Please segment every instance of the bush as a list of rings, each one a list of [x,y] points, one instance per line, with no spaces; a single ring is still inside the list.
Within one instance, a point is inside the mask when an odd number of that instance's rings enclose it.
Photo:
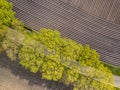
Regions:
[[[114,90],[114,82],[113,77],[111,71],[107,68],[105,68],[103,64],[100,61],[100,57],[98,53],[93,49],[90,48],[89,45],[84,46],[80,44],[79,44],[74,41],[70,39],[62,38],[57,30],[46,29],[44,28],[37,32],[32,31],[32,32],[24,30],[22,24],[15,17],[15,12],[12,11],[12,4],[7,2],[6,0],[0,0],[0,52],[5,51],[8,57],[12,60],[20,59],[19,60],[20,64],[26,69],[29,69],[32,73],[41,72],[42,76],[42,78],[49,80],[59,81],[63,82],[68,85],[72,85],[74,86],[74,90]],[[7,26],[11,27],[15,29],[17,30],[13,30],[5,26]]]
[[[111,71],[106,68],[101,64],[100,60],[99,55],[95,50],[91,49],[88,45],[84,46],[75,42],[75,41],[68,39],[63,38],[60,36],[60,32],[56,30],[47,29],[43,28],[38,32],[32,32],[26,31],[22,32],[20,31],[12,30],[6,34],[6,38],[2,43],[2,47],[6,52],[9,58],[13,59],[11,60],[19,59],[20,63],[24,68],[29,69],[32,73],[41,72],[42,76],[42,78],[49,80],[59,81],[63,82],[68,85],[72,85],[74,86],[74,90],[84,89],[85,90],[91,89],[100,90],[114,90],[114,82],[113,77]]]
[[[22,23],[16,18],[15,17],[15,13],[12,9],[12,3],[7,2],[7,0],[0,0],[0,23],[2,23],[7,26],[14,28],[16,27],[14,26],[20,26]]]
[[[21,46],[20,42],[23,40],[24,36],[23,37],[22,33],[19,33],[15,30],[13,30],[4,25],[0,24],[0,52],[4,52],[5,51],[6,52],[8,57],[12,60],[16,60],[17,58],[18,51]]]
[[[8,31],[8,28],[0,23],[0,52],[3,52],[4,50],[2,46],[3,41],[6,39],[6,35]]]

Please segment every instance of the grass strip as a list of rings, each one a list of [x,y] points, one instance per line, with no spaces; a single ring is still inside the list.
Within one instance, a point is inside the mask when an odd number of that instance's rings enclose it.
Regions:
[[[120,67],[116,66],[103,62],[101,63],[103,63],[105,67],[107,67],[111,70],[114,75],[120,76]]]

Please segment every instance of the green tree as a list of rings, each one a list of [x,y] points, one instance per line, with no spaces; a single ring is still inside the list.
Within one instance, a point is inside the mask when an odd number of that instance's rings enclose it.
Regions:
[[[46,30],[42,29],[40,33],[39,32],[37,33],[33,32],[33,33],[28,32],[23,35],[25,35],[25,39],[23,41],[25,45],[25,46],[23,45],[19,52],[19,54],[20,64],[26,68],[30,70],[30,71],[35,73],[39,71],[42,73],[42,77],[47,79],[50,80],[57,80],[61,78],[62,77],[62,73],[64,68],[60,63],[59,51],[56,52],[54,51],[60,49],[56,46],[61,42],[59,42],[60,36],[58,31],[54,31],[54,32],[50,30],[44,29]]]
[[[0,52],[3,52],[4,50],[2,46],[3,41],[6,39],[6,35],[8,31],[8,28],[0,23]]]
[[[15,30],[13,30],[2,24],[0,24],[0,52],[1,52],[5,51],[8,57],[12,60],[16,60],[17,58],[18,51],[21,46],[21,45],[20,41],[21,43],[24,38],[24,36],[22,35],[23,34]]]
[[[1,44],[3,49],[6,53],[8,57],[12,60],[16,60],[17,58],[18,52],[21,46],[21,45],[20,41],[21,42],[23,38],[23,35],[19,33],[14,30],[9,30],[9,32],[7,32],[5,38]]]
[[[99,55],[95,50],[90,48],[88,45],[84,46],[75,42],[75,41],[68,39],[63,38],[61,37],[59,32],[55,30],[56,31],[51,31],[53,30],[43,28],[40,32],[36,33],[38,32],[29,33],[26,36],[27,39],[25,39],[24,43],[26,43],[28,47],[29,46],[33,45],[39,49],[40,49],[39,52],[33,52],[27,56],[25,56],[26,54],[24,53],[22,54],[25,62],[24,62],[20,64],[24,66],[31,70],[32,65],[28,65],[30,62],[33,66],[34,69],[36,66],[35,72],[41,71],[40,72],[42,73],[42,77],[49,80],[55,80],[55,81],[59,80],[63,82],[68,85],[72,84],[76,90],[82,89],[85,90],[89,89],[89,88],[97,90],[105,90],[109,89],[110,90],[114,90],[114,86],[113,78],[111,72],[101,64]],[[41,54],[41,52],[43,56],[42,57],[40,60],[41,63],[36,65],[35,61],[39,61],[39,60],[36,54],[40,54],[38,56]],[[36,59],[30,59],[30,58],[32,56]],[[109,81],[110,82],[113,86],[109,85]],[[26,48],[26,51],[30,49]],[[34,48],[32,49],[36,51]],[[36,43],[35,45],[33,44]]]
[[[14,28],[17,26],[19,26],[17,27],[21,26],[22,23],[16,18],[15,17],[15,13],[12,9],[12,3],[8,2],[6,1],[8,0],[0,0],[0,23],[2,23],[7,26]]]
[[[22,47],[19,51],[19,55],[18,55],[20,60],[20,64],[27,69],[28,69],[32,72],[34,73],[38,72],[44,60],[44,54],[42,48],[37,48],[35,45],[37,44],[33,45],[27,46],[22,46]]]
[[[42,74],[42,78],[49,80],[59,81],[57,80],[61,79],[64,68],[65,67],[60,64],[50,60],[49,60],[45,62],[44,62],[41,68],[40,69],[40,70]]]
[[[18,56],[20,63],[25,69],[29,69],[32,73],[41,72],[42,76],[42,78],[49,80],[59,81],[63,82],[68,85],[73,85],[75,90],[114,90],[114,86],[113,77],[111,72],[108,68],[104,67],[100,61],[100,57],[98,53],[93,49],[90,48],[89,45],[84,45],[86,46],[81,45],[70,39],[66,39],[61,37],[60,33],[56,30],[47,29],[43,28],[38,32],[23,31],[11,30],[5,34],[5,41],[4,39],[1,45],[4,49],[9,57],[12,59],[16,59]]]

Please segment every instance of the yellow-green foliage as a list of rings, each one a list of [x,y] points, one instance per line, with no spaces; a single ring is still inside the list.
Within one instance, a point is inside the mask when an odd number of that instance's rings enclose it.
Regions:
[[[23,31],[9,30],[11,31],[6,34],[6,38],[7,39],[3,40],[2,46],[6,51],[7,55],[12,59],[16,59],[18,56],[20,63],[25,69],[29,69],[32,73],[41,72],[43,78],[48,80],[61,81],[68,85],[72,85],[74,86],[74,90],[114,90],[114,82],[113,77],[111,71],[107,68],[104,67],[100,61],[100,57],[98,53],[93,49],[91,49],[88,45],[82,46],[84,45],[79,44],[74,41],[70,39],[66,39],[61,37],[59,32],[56,30],[47,29],[43,28],[38,32],[31,32],[27,31],[21,32]]]
[[[59,63],[57,63],[48,59],[47,61],[43,63],[42,68],[41,66],[40,70],[42,74],[42,78],[50,80],[58,81],[62,76],[63,70],[64,70],[64,66],[63,66]]]
[[[12,9],[12,4],[7,2],[7,0],[0,0],[0,52],[5,51],[8,57],[12,60],[14,60],[19,59],[20,63],[25,69],[29,69],[32,73],[41,72],[43,78],[48,80],[61,81],[68,85],[72,85],[74,86],[74,90],[115,90],[114,87],[114,82],[113,77],[111,72],[108,68],[104,67],[100,61],[100,57],[98,53],[88,45],[83,46],[83,45],[76,42],[70,39],[62,38],[60,34],[61,33],[56,30],[47,29],[43,28],[38,32],[33,32],[25,31],[20,21],[19,21],[14,17],[15,13]],[[17,30],[12,30],[12,29],[5,27],[7,26],[11,27],[15,29]]]
[[[68,39],[63,38],[61,37],[59,32],[55,30],[53,32],[51,29],[47,29],[43,28],[38,32],[33,32],[31,33],[29,32],[25,34],[24,44],[27,45],[22,47],[19,53],[20,64],[31,71],[35,73],[40,71],[42,74],[42,78],[44,78],[50,80],[55,80],[55,81],[59,80],[63,82],[68,85],[71,84],[74,86],[74,89],[79,90],[79,89],[88,90],[89,88],[97,90],[114,90],[114,84],[112,74],[109,70],[102,65],[100,61],[100,57],[98,53],[93,49],[91,49],[88,45],[84,46],[75,42],[75,41]],[[84,72],[79,71],[82,67],[86,67],[84,68]],[[75,61],[76,62],[80,65],[78,66],[75,64],[76,65],[73,65]],[[31,47],[31,53],[29,50]],[[24,47],[24,52],[23,50]]]
[[[0,52],[4,51],[3,46],[2,48],[2,44],[6,37],[7,31],[8,33],[8,28],[0,23]]]
[[[3,40],[3,38],[8,31],[8,27],[5,26],[0,23],[0,40],[2,38]]]
[[[2,24],[0,24],[0,52],[1,52],[5,51],[8,57],[12,60],[16,60],[17,58],[17,56],[16,56],[18,52],[18,50],[21,45],[21,43],[20,43],[23,39],[24,38],[22,34],[17,32],[16,30],[13,30]]]
[[[19,25],[22,23],[15,18],[15,13],[12,9],[12,3],[8,2],[6,1],[8,0],[0,0],[0,23],[4,23],[2,24],[6,25],[10,27],[14,27],[15,25]]]

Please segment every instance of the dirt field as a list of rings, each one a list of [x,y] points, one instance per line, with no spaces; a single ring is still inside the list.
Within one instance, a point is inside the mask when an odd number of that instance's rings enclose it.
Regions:
[[[39,74],[33,74],[23,68],[16,62],[12,62],[4,55],[6,54],[1,54],[0,57],[0,90],[72,90],[72,87],[70,87],[66,86],[61,83],[50,81],[45,80],[41,79],[41,75]]]

